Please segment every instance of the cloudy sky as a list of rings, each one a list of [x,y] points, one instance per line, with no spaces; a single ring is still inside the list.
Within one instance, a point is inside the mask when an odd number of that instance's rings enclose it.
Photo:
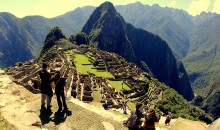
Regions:
[[[107,0],[0,0],[0,12],[9,12],[15,15],[20,18],[29,15],[39,15],[50,18],[53,17],[63,14],[69,11],[73,10],[77,7],[87,6],[88,5],[97,6],[106,1]],[[208,12],[208,11],[213,12],[219,13],[220,15],[220,0],[139,0],[142,4],[146,4],[150,5],[154,4],[158,4],[163,7],[167,6],[170,7],[186,10],[189,14],[193,15],[197,15],[203,11]],[[125,5],[129,3],[133,3],[138,1],[136,0],[108,0],[111,2],[115,5]]]

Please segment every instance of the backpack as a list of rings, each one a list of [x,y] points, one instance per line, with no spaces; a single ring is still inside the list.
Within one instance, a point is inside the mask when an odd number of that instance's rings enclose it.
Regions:
[[[124,122],[124,124],[126,127],[133,128],[136,124],[136,122],[138,118],[135,110],[131,112],[131,115],[129,119]]]

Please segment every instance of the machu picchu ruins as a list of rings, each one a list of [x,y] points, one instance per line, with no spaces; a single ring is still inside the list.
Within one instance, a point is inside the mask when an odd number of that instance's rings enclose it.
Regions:
[[[106,103],[111,110],[118,111],[122,114],[123,109],[123,105],[125,102],[129,112],[134,109],[137,102],[142,103],[146,111],[153,108],[162,115],[167,115],[171,110],[174,118],[178,118],[182,108],[187,114],[188,118],[195,118],[195,120],[202,120],[206,122],[211,122],[212,118],[200,109],[198,109],[188,103],[178,92],[162,83],[152,76],[152,72],[145,72],[135,64],[128,61],[118,54],[98,49],[88,45],[76,45],[65,38],[61,38],[56,41],[45,40],[45,45],[41,54],[37,59],[24,62],[19,62],[13,67],[6,68],[5,70],[7,74],[12,76],[14,82],[23,86],[32,93],[36,94],[40,93],[41,81],[38,73],[41,69],[42,63],[46,63],[49,64],[49,68],[52,78],[56,71],[60,71],[61,75],[65,80],[68,91],[69,96],[68,99],[75,99],[88,104],[94,104],[103,108]],[[57,31],[59,35],[63,36],[62,32],[57,28],[55,28],[50,35],[52,35]],[[47,44],[51,44],[50,47],[46,48]],[[199,116],[198,113],[199,113],[205,116]]]
[[[121,107],[124,101],[128,101],[134,105],[138,101],[148,106],[145,107],[151,107],[148,105],[155,105],[157,101],[162,98],[162,90],[155,85],[153,83],[150,76],[145,72],[144,72],[134,64],[128,62],[123,58],[115,53],[111,53],[93,48],[81,48],[73,49],[66,51],[62,50],[62,48],[55,46],[52,51],[56,51],[57,53],[51,55],[47,53],[47,57],[44,57],[43,61],[32,60],[22,63],[21,62],[17,63],[15,67],[11,67],[7,69],[7,73],[13,76],[15,82],[22,85],[31,92],[35,94],[40,92],[40,80],[38,72],[41,68],[41,63],[47,61],[48,61],[50,65],[50,72],[53,73],[57,70],[59,70],[64,78],[66,78],[68,88],[71,88],[71,96],[82,101],[87,102],[91,102],[94,100],[103,103],[107,101],[112,107],[119,108]],[[74,56],[81,55],[88,59],[89,64],[79,63],[85,66],[92,65],[94,69],[98,72],[103,72],[108,73],[108,77],[103,77],[95,74],[89,71],[85,73],[79,71],[75,65]],[[118,84],[114,84],[115,81]]]

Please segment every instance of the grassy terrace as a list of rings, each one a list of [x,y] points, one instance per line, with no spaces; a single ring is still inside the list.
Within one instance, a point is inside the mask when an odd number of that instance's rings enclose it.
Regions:
[[[89,62],[88,58],[84,55],[80,54],[76,54],[75,57],[74,62],[78,71],[82,72],[84,74],[92,73],[98,76],[101,76],[105,78],[113,78],[113,76],[109,73],[107,71],[101,70],[97,70],[96,67],[93,66],[92,63]]]
[[[130,102],[127,103],[127,104],[131,110],[135,109],[135,104]]]
[[[120,91],[124,89],[126,90],[130,90],[130,89],[127,85],[123,83],[123,89],[122,88],[122,82],[124,81],[114,81],[108,80],[108,81],[116,90],[120,92]]]
[[[72,56],[71,58],[72,53],[73,52],[70,51],[66,52],[67,58],[68,56],[69,61],[73,61],[72,59],[74,58],[74,63],[78,71],[82,72],[84,74],[92,73],[98,76],[100,76],[106,78],[113,78],[113,76],[108,72],[104,70],[97,70],[88,59],[85,55],[79,54],[75,54],[73,58]],[[112,81],[108,80],[108,81],[116,90],[120,92],[122,89],[122,82],[124,81]],[[131,90],[130,89],[126,84],[123,84],[123,88],[127,90]],[[86,54],[92,56],[92,54],[88,53]]]

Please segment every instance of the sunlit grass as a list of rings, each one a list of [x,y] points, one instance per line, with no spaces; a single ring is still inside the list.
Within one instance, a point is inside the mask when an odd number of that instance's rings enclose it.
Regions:
[[[130,102],[127,103],[128,107],[132,110],[135,109],[135,104]]]
[[[88,58],[84,55],[80,54],[76,54],[75,57],[74,62],[76,67],[78,71],[82,72],[84,74],[92,73],[98,76],[100,76],[106,78],[113,78],[113,76],[108,72],[104,70],[98,70],[93,66],[91,62],[89,62]]]
[[[75,54],[74,57],[75,57],[74,59],[74,63],[78,71],[79,71],[84,74],[92,73],[98,76],[100,76],[106,78],[113,78],[113,76],[108,72],[104,70],[97,70],[88,59],[85,55],[79,54]],[[124,88],[124,90],[130,90],[130,88],[122,81],[112,81],[108,80],[109,83],[119,92],[121,92]],[[122,90],[122,82],[123,83],[123,88]],[[70,59],[73,57],[69,57]],[[97,99],[99,99],[98,96]]]
[[[122,81],[112,81],[108,80],[108,81],[118,92],[122,91],[124,89],[125,90],[130,90],[130,88]],[[123,88],[122,90],[122,82],[123,83]]]

